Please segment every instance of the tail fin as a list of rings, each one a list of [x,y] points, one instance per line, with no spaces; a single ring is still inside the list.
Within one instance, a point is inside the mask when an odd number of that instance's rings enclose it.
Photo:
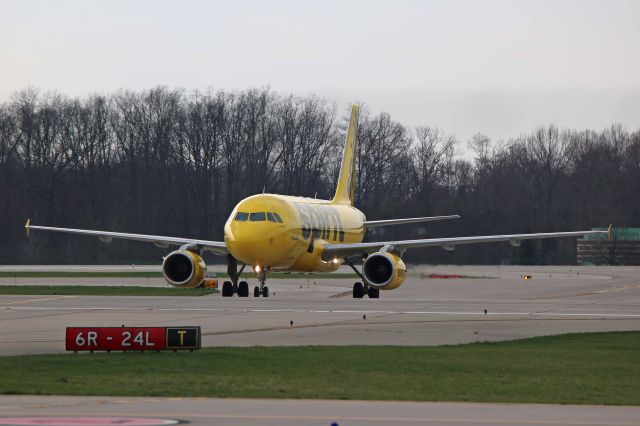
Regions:
[[[353,205],[355,196],[356,178],[357,137],[358,129],[358,121],[359,105],[352,105],[351,116],[348,129],[336,191],[332,201],[333,204],[342,204]]]

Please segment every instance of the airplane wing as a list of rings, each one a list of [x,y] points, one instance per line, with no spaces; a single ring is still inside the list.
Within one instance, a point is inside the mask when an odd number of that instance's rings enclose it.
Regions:
[[[41,226],[31,225],[30,220],[28,220],[25,227],[29,236],[30,230],[40,230],[85,235],[96,236],[102,241],[108,243],[114,239],[119,239],[149,242],[154,244],[159,247],[167,247],[171,245],[181,246],[186,245],[194,245],[201,249],[210,251],[215,254],[222,255],[229,253],[224,241],[212,241],[186,238],[182,238],[152,235],[126,233],[102,231],[65,228]]]
[[[329,261],[335,259],[339,259],[359,254],[364,255],[382,250],[383,248],[403,252],[407,249],[426,247],[434,247],[438,246],[449,251],[454,250],[456,245],[482,243],[508,241],[515,246],[519,246],[522,240],[567,237],[581,237],[586,235],[599,234],[606,234],[611,235],[611,226],[608,230],[542,233],[480,236],[441,238],[408,240],[343,244],[327,244],[323,246],[322,260]]]
[[[364,221],[364,228],[371,228],[383,226],[425,222],[444,220],[453,219],[457,219],[461,217],[460,215],[447,215],[445,216],[421,217],[416,218],[412,218],[394,219],[386,220]]]

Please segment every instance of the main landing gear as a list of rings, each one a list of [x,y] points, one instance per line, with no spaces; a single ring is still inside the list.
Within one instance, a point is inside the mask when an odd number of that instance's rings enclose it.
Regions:
[[[232,297],[234,293],[241,297],[249,297],[249,287],[247,281],[238,281],[241,274],[245,267],[244,264],[238,272],[237,260],[229,254],[227,260],[227,271],[231,281],[224,281],[222,288],[222,297]]]
[[[379,289],[367,285],[363,285],[360,281],[353,284],[353,298],[363,298],[366,294],[370,298],[375,299],[379,298]]]
[[[365,283],[359,282],[354,283],[353,288],[353,298],[362,298],[366,295],[372,299],[379,299],[379,289],[367,285],[365,280],[361,272],[357,270],[353,264],[349,259],[345,259],[345,263],[352,268],[355,272]]]
[[[224,281],[222,288],[222,297],[232,297],[234,293],[241,297],[249,297],[249,287],[247,281],[241,281],[234,285],[234,283],[230,281]]]

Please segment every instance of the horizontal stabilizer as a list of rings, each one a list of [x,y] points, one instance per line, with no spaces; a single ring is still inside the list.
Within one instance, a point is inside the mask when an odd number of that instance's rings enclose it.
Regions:
[[[364,224],[365,228],[370,228],[393,225],[398,225],[414,223],[427,222],[444,220],[453,219],[457,219],[461,217],[460,215],[447,215],[443,216],[423,217],[412,218],[394,219],[385,220],[367,221]]]

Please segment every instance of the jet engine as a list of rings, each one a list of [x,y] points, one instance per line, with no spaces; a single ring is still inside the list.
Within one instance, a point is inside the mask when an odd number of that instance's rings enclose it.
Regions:
[[[162,271],[165,279],[174,287],[191,288],[199,286],[205,278],[207,271],[205,262],[199,255],[191,251],[185,250],[176,250],[165,257],[162,266]]]
[[[399,257],[392,253],[386,252],[379,252],[369,255],[365,260],[363,266],[363,276],[367,284],[372,287],[378,289],[390,290],[398,287],[404,282],[406,275],[406,267],[404,263]]]

